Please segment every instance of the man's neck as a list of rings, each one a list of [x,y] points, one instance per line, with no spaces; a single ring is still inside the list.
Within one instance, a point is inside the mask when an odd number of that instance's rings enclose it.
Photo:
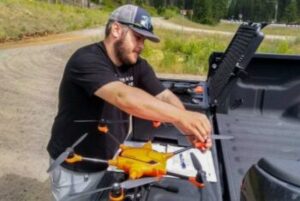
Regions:
[[[117,57],[115,53],[113,43],[109,42],[108,39],[106,39],[102,42],[104,42],[104,45],[106,49],[108,56],[114,64],[116,66],[121,66],[122,64],[118,58]]]

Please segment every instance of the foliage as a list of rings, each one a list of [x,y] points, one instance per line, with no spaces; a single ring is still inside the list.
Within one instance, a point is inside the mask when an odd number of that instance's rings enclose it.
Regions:
[[[227,39],[225,39],[219,36],[215,36],[207,37],[207,35],[190,34],[181,32],[170,31],[164,30],[158,30],[158,34],[160,35],[162,40],[160,44],[147,43],[143,55],[154,67],[158,72],[178,73],[195,74],[201,75],[206,74],[208,65],[208,57],[212,51],[221,51],[225,49]]]
[[[113,10],[122,1],[102,1],[107,4],[102,10],[86,9],[58,4],[50,4],[33,0],[0,0],[0,40],[16,39],[36,34],[43,34],[60,32],[89,27],[106,23],[109,10]],[[142,54],[154,67],[158,72],[179,73],[206,75],[208,66],[208,57],[214,51],[224,51],[230,41],[230,37],[226,36],[202,34],[196,33],[187,33],[180,31],[171,31],[163,29],[155,30],[161,38],[161,43],[157,44],[146,42],[145,49]],[[293,41],[289,40],[264,40],[263,44],[259,50],[260,52],[291,54],[300,54],[300,42],[299,36]],[[216,26],[203,25],[189,21],[185,18],[176,16],[170,19],[178,21],[175,23],[198,28],[224,31],[236,31],[237,24],[226,24],[222,23]],[[299,29],[292,27],[288,27],[284,29],[276,27],[268,27],[263,31],[268,34],[295,35],[299,33]],[[216,17],[213,10],[218,8],[218,6],[209,4],[205,5],[205,0],[202,3],[198,2],[201,7],[210,6],[211,12],[207,12],[211,18],[205,18],[212,20]],[[174,5],[160,10],[161,14],[169,15],[168,12],[174,14],[180,11]],[[146,4],[141,5],[147,10],[156,13],[156,9]],[[287,10],[295,8],[289,8],[287,3]]]
[[[244,21],[261,21],[272,22],[293,23],[300,22],[300,0],[232,0],[229,6],[228,17],[230,18],[243,20]]]
[[[284,17],[285,21],[288,23],[293,23],[297,18],[297,6],[296,1],[291,1],[287,6],[285,9],[284,14],[285,12]]]
[[[174,17],[178,15],[178,9],[170,7],[171,8],[161,8],[156,11],[160,14],[160,15],[164,17],[164,19],[169,19]]]
[[[193,0],[193,15],[188,16],[194,21],[197,22],[204,24],[208,24],[212,25],[218,23],[221,19],[225,17],[227,13],[227,8],[228,0]]]
[[[108,13],[103,11],[77,7],[60,4],[50,4],[33,0],[0,0],[0,41],[13,40],[21,39],[28,36],[45,35],[51,33],[57,33],[90,27],[94,27],[97,25],[101,25],[105,23],[107,19]]]
[[[162,40],[160,44],[146,42],[145,48],[143,52],[142,56],[147,59],[157,72],[168,73],[193,74],[202,75],[206,75],[208,68],[208,59],[211,53],[217,51],[224,51],[232,37],[227,36],[212,35],[192,33],[188,33],[161,29],[156,31]],[[300,54],[300,40],[298,37],[295,41],[287,40],[273,40],[265,39],[258,51],[263,53],[288,54]]]

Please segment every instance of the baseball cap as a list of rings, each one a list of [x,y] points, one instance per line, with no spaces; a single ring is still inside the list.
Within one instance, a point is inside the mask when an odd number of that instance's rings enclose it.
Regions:
[[[153,27],[151,21],[151,17],[148,13],[148,12],[141,8],[137,6],[129,4],[118,7],[116,10],[115,9],[112,13],[109,18],[109,20],[111,20],[119,22],[119,23],[127,25],[129,27],[135,32],[142,35],[143,36],[153,42],[160,42],[160,41],[159,37],[154,34],[153,31]]]

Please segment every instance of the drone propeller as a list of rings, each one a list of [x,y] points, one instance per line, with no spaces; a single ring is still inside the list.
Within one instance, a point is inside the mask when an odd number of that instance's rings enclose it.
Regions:
[[[197,171],[196,180],[198,180],[198,182],[200,182],[204,184],[204,186],[208,192],[208,193],[211,198],[211,200],[216,201],[215,196],[210,184],[207,180],[206,173],[203,169],[200,163],[193,152],[190,153],[190,154],[192,162],[194,166]]]
[[[74,120],[75,123],[95,123],[93,122],[98,123],[108,124],[121,123],[126,123],[130,121],[128,120],[109,120],[102,119],[98,120]]]
[[[116,186],[118,186],[122,188],[123,189],[130,189],[134,188],[148,184],[159,181],[160,179],[160,177],[150,177],[146,178],[143,178],[135,180],[128,180],[120,183],[116,183],[109,187],[102,188],[91,191],[80,193],[75,194],[71,195],[69,200],[73,200],[83,196],[89,195],[104,191],[112,189]]]
[[[70,154],[74,153],[74,148],[80,143],[87,137],[88,133],[86,133],[80,137],[71,147],[66,148],[66,150],[62,153],[60,155],[50,166],[47,171],[48,173],[50,172],[64,162],[65,158],[66,160]]]
[[[74,120],[75,123],[95,123],[93,122],[100,124],[98,125],[98,129],[102,134],[106,134],[118,145],[122,144],[121,143],[116,137],[109,132],[109,129],[107,125],[105,124],[112,124],[125,123],[130,121],[128,120],[109,120],[101,119],[99,120]]]

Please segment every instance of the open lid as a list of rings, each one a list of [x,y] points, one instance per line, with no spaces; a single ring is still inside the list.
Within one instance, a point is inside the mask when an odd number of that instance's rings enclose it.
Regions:
[[[260,30],[266,26],[266,24],[254,23],[245,23],[240,26],[234,36],[226,50],[220,63],[216,66],[213,67],[215,68],[214,72],[209,74],[208,81],[209,92],[210,104],[213,107],[218,105],[218,103],[222,102],[224,97],[226,97],[230,89],[224,90],[230,83],[233,79],[241,76],[247,66],[252,58],[263,39],[264,35]]]

